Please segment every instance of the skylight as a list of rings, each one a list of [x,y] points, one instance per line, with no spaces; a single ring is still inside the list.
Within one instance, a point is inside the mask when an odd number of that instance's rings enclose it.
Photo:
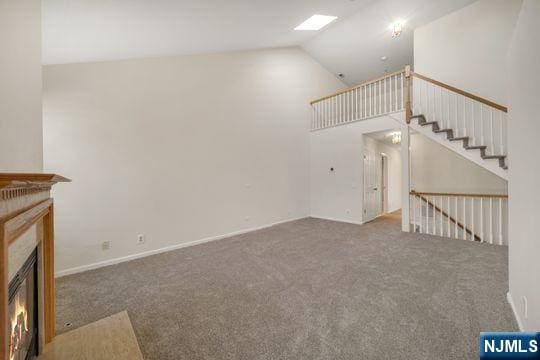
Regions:
[[[338,18],[336,16],[318,15],[317,14],[312,16],[301,24],[297,26],[294,30],[310,30],[314,31],[319,30],[333,21]]]

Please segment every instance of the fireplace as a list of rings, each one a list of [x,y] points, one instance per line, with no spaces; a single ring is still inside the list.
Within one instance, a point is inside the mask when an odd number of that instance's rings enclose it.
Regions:
[[[26,360],[31,359],[38,354],[38,338],[38,302],[37,250],[34,250],[21,268],[14,277],[9,284],[8,321],[9,360]]]

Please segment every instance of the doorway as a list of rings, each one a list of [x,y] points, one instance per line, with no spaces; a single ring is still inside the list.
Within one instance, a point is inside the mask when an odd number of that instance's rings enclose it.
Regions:
[[[384,153],[381,153],[381,179],[380,183],[381,193],[381,200],[380,211],[383,215],[388,212],[388,155]]]
[[[401,145],[399,141],[395,141],[396,130],[390,129],[391,130],[381,131],[363,135],[363,177],[364,181],[363,202],[363,223],[368,222],[384,214],[393,213],[401,209],[402,184],[401,177],[402,170],[401,165]]]
[[[376,152],[371,147],[365,147],[364,150],[364,223],[372,220],[381,214],[381,185],[380,181],[381,177],[381,171],[380,160],[379,160]]]

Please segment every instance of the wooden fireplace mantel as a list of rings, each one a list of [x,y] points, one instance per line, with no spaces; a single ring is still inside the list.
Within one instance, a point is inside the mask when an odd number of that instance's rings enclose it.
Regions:
[[[45,344],[53,340],[55,330],[54,267],[54,217],[53,200],[48,194],[46,199],[37,202],[17,209],[0,217],[0,356],[0,360],[8,360],[9,354],[8,283],[8,247],[36,223],[42,221],[43,227],[43,238],[37,240],[42,242],[43,263],[44,333]],[[62,182],[67,182],[71,180],[55,174],[31,173],[0,173],[0,202],[5,201],[39,192],[48,192],[55,183]]]

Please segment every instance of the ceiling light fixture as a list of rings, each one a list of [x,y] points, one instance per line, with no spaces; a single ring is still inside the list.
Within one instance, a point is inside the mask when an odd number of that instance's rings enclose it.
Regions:
[[[314,31],[319,30],[333,21],[337,19],[337,17],[335,16],[317,15],[317,14],[312,16],[301,24],[297,26],[294,30],[307,30]]]
[[[394,132],[396,133],[391,134],[392,138],[392,143],[396,145],[401,143],[401,133],[399,132]]]
[[[394,37],[395,38],[400,36],[402,32],[403,28],[403,24],[404,22],[400,20],[398,20],[391,24],[390,28],[392,31],[392,37]]]

